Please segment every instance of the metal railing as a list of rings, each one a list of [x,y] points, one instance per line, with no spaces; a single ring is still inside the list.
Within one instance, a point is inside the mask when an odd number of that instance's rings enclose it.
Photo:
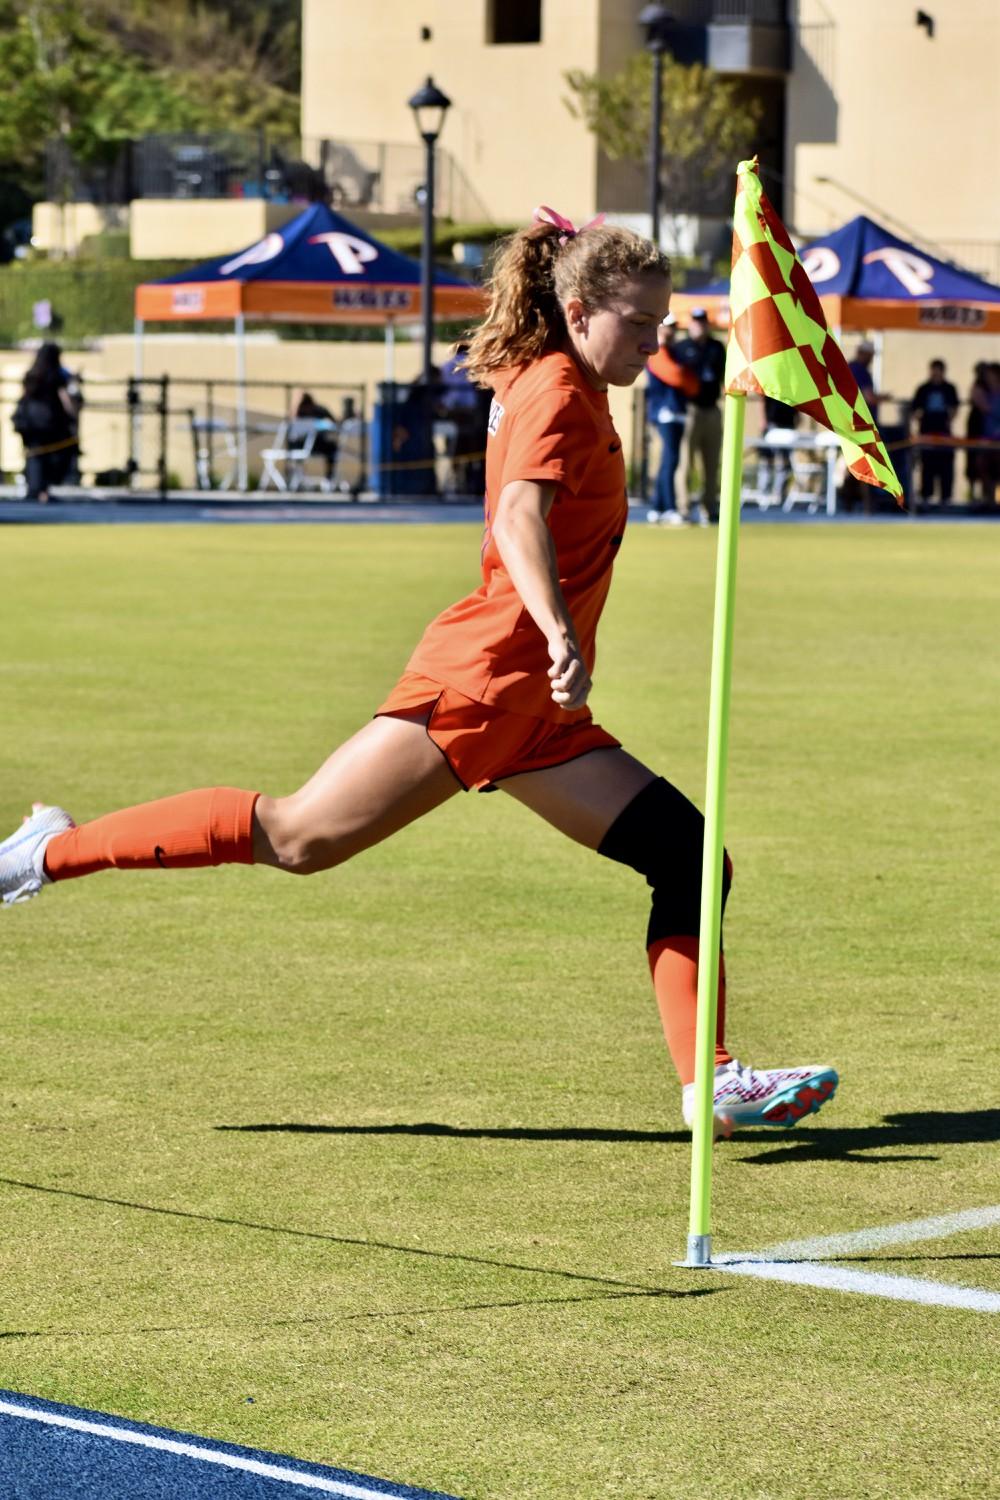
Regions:
[[[165,499],[170,491],[236,489],[239,475],[242,431],[246,432],[246,453],[251,489],[257,485],[266,466],[262,456],[281,426],[293,420],[302,383],[250,380],[241,391],[234,380],[210,380],[162,376],[105,378],[83,375],[74,380],[82,401],[79,418],[80,470],[85,488],[128,490]],[[345,447],[342,488],[356,494],[369,484],[366,389],[362,384],[309,382],[310,394],[331,412],[338,430],[349,421],[351,440]],[[0,377],[0,470],[15,480],[24,467],[23,444],[13,433],[11,418],[22,389],[20,379]],[[315,465],[303,478],[316,492],[330,487]]]
[[[482,497],[485,483],[485,445],[490,395],[467,385],[448,381],[380,382],[372,412],[362,384],[310,382],[310,395],[325,412],[300,413],[301,384],[251,379],[241,388],[232,380],[159,377],[74,378],[80,399],[78,479],[52,481],[87,490],[129,492],[139,498],[166,500],[171,495],[217,491],[239,495],[260,490],[271,499],[280,491],[357,497],[362,491],[379,499],[436,498],[442,501]],[[0,467],[5,478],[17,480],[24,467],[24,449],[10,422],[22,388],[19,379],[0,376]],[[312,426],[311,441],[302,446],[301,430]]]
[[[979,240],[940,240],[935,242],[938,253],[955,264],[958,268],[971,271],[1000,286],[1000,242]]]
[[[62,139],[48,142],[45,155],[47,200],[59,203],[125,204],[136,198],[197,199],[262,199],[275,202],[328,201],[335,209],[414,214],[418,212],[425,165],[424,147],[418,143],[340,141],[327,138],[288,139],[261,132],[228,132],[155,134],[123,143],[100,163],[89,163],[75,157]],[[436,212],[452,220],[489,222],[489,213],[462,170],[445,150],[437,151]]]
[[[788,0],[672,0],[668,7],[675,21],[685,25],[734,24],[786,25],[790,22]]]

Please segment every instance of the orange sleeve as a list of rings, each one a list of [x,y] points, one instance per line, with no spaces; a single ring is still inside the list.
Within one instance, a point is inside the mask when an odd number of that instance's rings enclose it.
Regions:
[[[700,384],[697,373],[672,358],[666,350],[660,348],[648,362],[648,367],[656,377],[669,386],[680,389],[685,396],[692,397],[697,395]]]
[[[593,421],[581,396],[562,390],[545,393],[535,402],[518,412],[509,435],[507,451],[502,464],[501,487],[519,479],[555,483],[574,493],[578,492],[594,455],[595,431]]]

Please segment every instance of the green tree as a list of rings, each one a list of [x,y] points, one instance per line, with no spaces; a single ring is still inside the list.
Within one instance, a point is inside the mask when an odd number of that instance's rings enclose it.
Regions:
[[[0,116],[0,178],[36,197],[41,193],[45,145],[56,138],[78,162],[93,164],[108,160],[124,140],[156,132],[265,129],[290,137],[298,134],[297,6],[286,0],[267,6],[243,0],[51,0],[0,0],[0,24],[5,46],[0,51],[0,90],[5,104]]]
[[[663,81],[661,181],[665,212],[672,215],[727,211],[732,198],[736,162],[753,154],[755,133],[762,111],[758,101],[746,97],[738,84],[701,65],[686,66],[666,55],[663,60]],[[573,97],[566,102],[571,113],[585,123],[610,158],[642,163],[648,159],[652,61],[646,52],[632,56],[621,71],[607,78],[574,70],[565,75]]]

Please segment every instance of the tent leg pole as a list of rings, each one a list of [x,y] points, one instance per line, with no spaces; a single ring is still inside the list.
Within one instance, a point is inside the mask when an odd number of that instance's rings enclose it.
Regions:
[[[142,386],[144,349],[143,344],[144,320],[137,317],[134,321],[134,367],[133,388],[134,400],[130,402],[129,417],[130,425],[128,471],[128,485],[130,489],[134,488],[135,479],[141,465],[142,413]]]
[[[238,489],[245,493],[248,487],[248,453],[245,320],[243,313],[237,313],[235,320],[237,379],[237,405]]]

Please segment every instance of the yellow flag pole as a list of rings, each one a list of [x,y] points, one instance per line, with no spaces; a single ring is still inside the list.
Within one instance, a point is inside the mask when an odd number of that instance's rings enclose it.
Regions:
[[[695,1089],[689,1231],[685,1266],[703,1266],[711,1264],[711,1179],[713,1132],[714,1059],[720,948],[725,813],[736,577],[746,397],[726,394],[725,405],[709,721],[698,974]]]

